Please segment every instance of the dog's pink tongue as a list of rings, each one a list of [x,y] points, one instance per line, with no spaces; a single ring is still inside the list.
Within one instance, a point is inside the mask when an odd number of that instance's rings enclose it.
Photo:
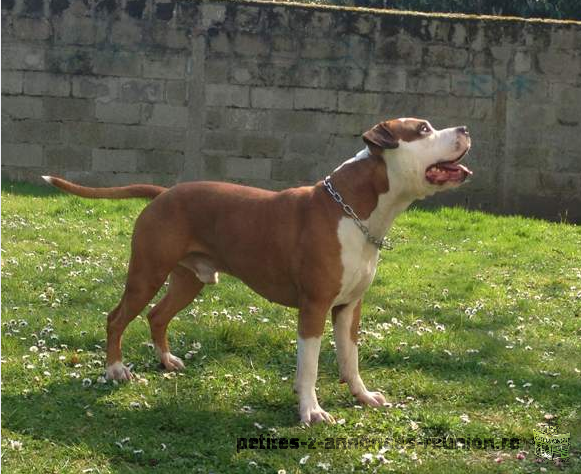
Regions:
[[[439,168],[454,172],[455,171],[461,170],[462,171],[468,175],[472,175],[474,173],[462,164],[458,163],[443,163],[438,165]]]

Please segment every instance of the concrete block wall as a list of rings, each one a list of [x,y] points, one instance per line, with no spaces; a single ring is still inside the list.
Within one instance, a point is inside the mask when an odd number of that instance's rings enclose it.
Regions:
[[[185,180],[206,179],[236,181],[275,189],[316,181],[362,148],[361,133],[382,119],[404,116],[428,118],[437,128],[467,124],[475,141],[468,162],[475,172],[474,181],[457,192],[433,198],[430,203],[460,204],[491,211],[581,221],[581,22],[499,20],[251,2],[127,0],[118,3],[107,0],[13,0],[2,3],[2,85],[3,177],[36,181],[38,174],[51,173],[93,185],[153,182],[168,185]]]

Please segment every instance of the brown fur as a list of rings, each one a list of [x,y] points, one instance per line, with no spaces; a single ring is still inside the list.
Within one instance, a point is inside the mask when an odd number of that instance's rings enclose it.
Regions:
[[[120,302],[108,317],[108,365],[121,360],[121,337],[125,328],[147,305],[170,275],[170,283],[167,294],[148,314],[153,340],[162,352],[169,351],[166,336],[167,326],[175,314],[190,303],[204,286],[204,275],[225,272],[238,278],[266,299],[283,305],[299,308],[298,333],[303,339],[322,335],[326,316],[341,288],[342,266],[337,232],[339,220],[346,214],[328,193],[321,182],[309,187],[294,188],[276,192],[232,184],[213,182],[182,183],[168,189],[152,186],[130,186],[122,188],[87,188],[53,177],[51,182],[61,189],[86,197],[104,197],[157,196],[142,212],[135,223],[126,287]],[[362,219],[367,219],[377,205],[379,195],[389,190],[385,164],[381,158],[375,156],[345,165],[333,175],[333,185]],[[351,336],[356,338],[360,312],[358,306]]]
[[[400,120],[392,120],[381,122],[363,134],[363,139],[370,149],[373,155],[381,155],[382,149],[390,149],[397,148],[399,140],[409,142],[423,138],[423,136],[420,132],[420,127],[427,122],[423,120],[413,119],[408,119],[404,121]]]

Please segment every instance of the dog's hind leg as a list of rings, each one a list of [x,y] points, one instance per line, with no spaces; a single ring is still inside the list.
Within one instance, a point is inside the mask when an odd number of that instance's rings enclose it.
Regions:
[[[127,282],[124,293],[120,302],[114,310],[109,314],[107,324],[107,367],[106,372],[107,378],[117,380],[127,380],[132,377],[129,368],[123,365],[121,345],[123,332],[127,326],[146,306],[162,286],[170,271],[156,265],[154,260],[138,259],[133,254],[129,266]]]
[[[161,362],[167,370],[179,370],[185,368],[181,359],[171,354],[166,335],[168,326],[171,320],[177,313],[188,305],[196,296],[200,292],[204,285],[196,276],[192,271],[178,264],[171,272],[167,293],[150,312],[148,316],[153,342],[160,358]]]

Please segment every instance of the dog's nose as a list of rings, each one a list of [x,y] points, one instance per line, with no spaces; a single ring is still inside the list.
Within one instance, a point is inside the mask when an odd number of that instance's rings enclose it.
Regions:
[[[459,126],[461,127],[457,127],[457,131],[462,134],[466,136],[469,136],[469,134],[468,130],[466,126]]]

